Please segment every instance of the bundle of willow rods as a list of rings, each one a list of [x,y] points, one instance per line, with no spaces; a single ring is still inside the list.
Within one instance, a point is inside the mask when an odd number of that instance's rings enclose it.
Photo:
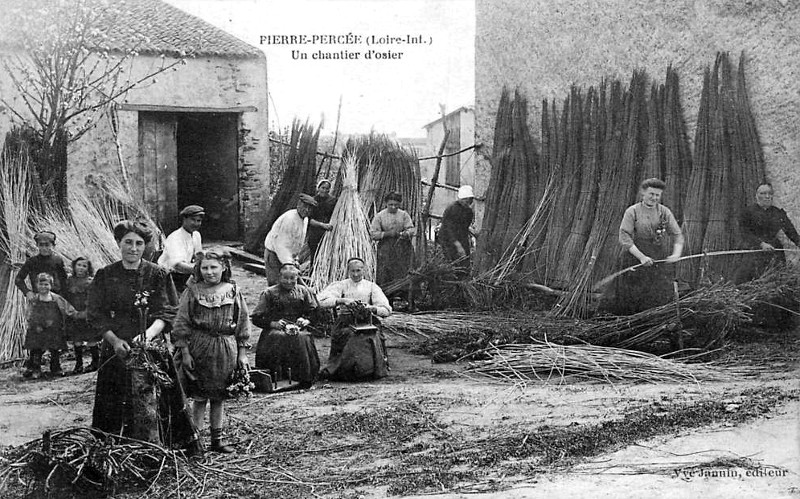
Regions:
[[[642,171],[640,175],[641,179],[654,178],[664,179],[664,148],[663,125],[663,101],[665,90],[664,84],[660,86],[654,82],[651,87],[650,98],[647,102],[646,107],[647,131],[645,148]]]
[[[364,260],[365,279],[373,280],[376,259],[369,230],[369,223],[357,190],[355,156],[348,153],[340,169],[343,173],[343,189],[338,199],[331,218],[332,230],[325,233],[317,251],[311,277],[313,283],[317,290],[322,290],[330,283],[347,278],[347,261],[354,256]]]
[[[262,221],[245,242],[245,249],[250,252],[256,254],[263,252],[263,241],[274,223],[280,215],[295,207],[299,193],[305,193],[311,195],[315,194],[315,187],[317,163],[316,157],[318,140],[321,129],[309,123],[301,124],[298,120],[294,120],[292,127],[284,173],[279,187]]]
[[[14,283],[20,267],[27,257],[26,249],[30,244],[28,223],[29,201],[29,166],[27,156],[21,155],[12,156],[4,154],[0,157],[0,219],[3,223],[0,233],[0,256],[3,260],[0,264],[9,269],[3,291],[4,297],[0,322],[0,361],[18,359],[23,356],[23,344],[27,325],[26,316],[26,298],[16,287]]]
[[[677,72],[670,65],[667,69],[663,99],[663,129],[664,151],[664,179],[666,186],[662,199],[662,203],[670,208],[679,224],[683,222],[683,205],[687,186],[692,166],[692,160],[680,96],[679,80]]]
[[[578,191],[572,226],[563,244],[559,245],[561,254],[555,259],[558,263],[556,275],[570,278],[574,272],[575,262],[580,260],[583,253],[594,221],[599,185],[599,175],[601,155],[601,142],[603,138],[603,129],[605,118],[601,114],[600,100],[605,100],[606,90],[604,81],[600,84],[599,97],[594,88],[590,87],[587,95],[583,113],[582,148],[583,159],[578,158],[574,160],[583,162],[576,165],[581,172],[580,190]]]
[[[510,382],[526,382],[535,381],[560,384],[569,381],[580,380],[603,381],[613,384],[617,382],[650,383],[673,382],[698,382],[702,380],[714,380],[720,378],[716,372],[704,366],[683,364],[650,354],[623,349],[590,345],[560,345],[545,341],[537,341],[529,345],[505,345],[489,349],[490,359],[470,363],[465,372]]]
[[[485,333],[493,337],[509,331],[516,331],[515,335],[505,335],[506,339],[516,336],[514,343],[529,343],[532,339],[557,338],[567,342],[567,337],[579,340],[580,330],[584,327],[583,322],[569,319],[555,319],[529,313],[500,313],[438,311],[412,314],[396,313],[382,320],[382,325],[391,332],[415,334],[432,340],[439,336],[469,332]]]
[[[694,146],[694,158],[683,209],[684,218],[682,228],[685,239],[685,253],[692,254],[702,251],[702,244],[708,219],[706,200],[710,158],[710,147],[709,132],[711,124],[710,111],[710,102],[711,82],[710,71],[706,67],[698,115]],[[699,262],[692,260],[679,266],[680,280],[687,282],[694,282],[699,266]]]
[[[775,299],[800,296],[800,271],[788,265],[771,269],[758,279],[737,287],[730,283],[720,282],[705,286],[680,298],[677,304],[670,303],[626,317],[607,316],[589,320],[559,318],[548,315],[525,313],[433,312],[413,314],[394,314],[383,322],[386,328],[399,334],[412,333],[428,338],[431,352],[458,351],[456,358],[475,352],[491,345],[510,344],[528,344],[535,340],[547,340],[565,344],[582,343],[648,351],[669,349],[673,338],[679,334],[686,340],[685,347],[710,348],[719,345],[734,331],[751,322],[751,309],[757,305],[771,302]]]
[[[687,242],[685,254],[696,254],[706,251],[724,250],[739,247],[742,242],[738,221],[747,202],[752,199],[758,184],[765,180],[763,154],[748,99],[744,71],[744,52],[740,57],[740,65],[735,79],[728,53],[718,53],[712,70],[706,68],[695,142],[694,164],[687,194],[683,229]],[[696,284],[703,276],[697,259],[680,266],[681,279]],[[715,277],[732,278],[737,266],[737,259],[711,262]]]
[[[621,251],[616,237],[619,224],[625,209],[634,202],[635,181],[639,176],[642,156],[640,134],[640,123],[644,116],[646,76],[643,72],[634,72],[628,91],[623,91],[620,82],[613,82],[605,116],[605,138],[602,149],[602,162],[600,168],[596,207],[591,228],[579,260],[573,262],[573,272],[568,276],[569,292],[560,299],[552,313],[558,317],[580,317],[587,313],[593,279],[599,279],[618,266]],[[600,127],[599,120],[593,126]],[[600,107],[605,103],[599,102]]]
[[[364,207],[365,213],[370,220],[383,208],[385,196],[392,192],[398,192],[402,197],[401,207],[415,220],[420,212],[421,192],[419,159],[415,151],[400,144],[386,135],[373,132],[368,135],[357,136],[347,141],[343,156],[345,160],[352,155],[356,168],[358,191]],[[337,191],[344,187],[340,179],[344,173],[340,171],[337,180]]]
[[[484,216],[482,224],[484,231],[478,242],[475,267],[480,271],[485,271],[496,265],[507,249],[513,245],[526,222],[530,217],[536,201],[532,199],[535,178],[539,173],[539,155],[535,148],[527,121],[528,111],[527,101],[517,89],[512,100],[509,89],[504,88],[500,101],[495,129],[491,175],[486,197]]]
[[[75,427],[62,430],[48,430],[42,437],[16,448],[6,456],[7,463],[0,468],[0,493],[5,491],[12,474],[24,472],[31,475],[34,483],[29,485],[45,492],[52,488],[71,486],[75,492],[89,493],[110,493],[126,491],[133,487],[145,487],[159,480],[162,475],[174,478],[178,467],[185,470],[187,462],[176,453],[155,444],[120,436],[103,434],[99,430],[81,427]]]
[[[749,311],[754,303],[755,297],[744,294],[731,283],[725,282],[718,282],[703,287],[680,298],[677,303],[671,303],[652,308],[630,316],[595,321],[581,331],[580,337],[591,344],[648,350],[655,342],[667,339],[679,331],[692,335],[689,339],[691,344],[699,348],[709,348],[720,343],[737,328],[750,322],[751,318]]]

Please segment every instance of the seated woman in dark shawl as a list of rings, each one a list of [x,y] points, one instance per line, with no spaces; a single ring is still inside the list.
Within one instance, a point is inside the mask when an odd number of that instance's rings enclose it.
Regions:
[[[308,288],[298,283],[299,270],[294,264],[284,264],[280,270],[279,282],[262,292],[258,304],[251,315],[251,320],[254,325],[263,329],[257,345],[255,362],[256,368],[270,371],[280,379],[287,379],[291,368],[291,379],[301,382],[301,386],[312,386],[319,374],[320,362],[313,338],[305,328],[311,322],[307,319],[318,307],[317,300]]]
[[[115,226],[113,232],[121,253],[121,260],[97,271],[88,293],[87,310],[89,322],[103,338],[97,381],[92,426],[102,431],[196,452],[201,449],[196,429],[189,413],[185,410],[186,398],[178,381],[173,361],[163,345],[160,350],[152,346],[145,348],[143,343],[156,340],[173,321],[176,309],[168,304],[169,277],[166,270],[141,258],[152,234],[146,227],[129,221],[123,221]],[[153,386],[152,373],[156,375],[158,387]]]

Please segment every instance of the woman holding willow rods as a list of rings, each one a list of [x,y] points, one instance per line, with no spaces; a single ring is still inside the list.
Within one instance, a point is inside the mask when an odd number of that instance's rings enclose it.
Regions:
[[[603,307],[618,315],[628,315],[667,303],[673,296],[674,264],[680,258],[684,245],[684,236],[671,210],[660,203],[665,184],[661,179],[650,178],[643,181],[640,186],[641,201],[627,208],[622,219],[619,230],[619,242],[627,252],[626,265],[641,264],[640,268],[622,275],[614,283],[613,289],[614,297]],[[655,260],[667,260],[657,265]]]
[[[121,260],[97,271],[89,290],[87,301],[88,320],[103,340],[97,379],[92,427],[110,434],[121,435],[173,447],[181,447],[193,452],[200,451],[197,431],[185,406],[186,398],[178,381],[173,361],[163,341],[162,333],[173,322],[175,311],[169,304],[170,277],[166,270],[142,258],[145,247],[152,237],[149,229],[138,223],[123,221],[114,226],[113,233],[121,254]]]

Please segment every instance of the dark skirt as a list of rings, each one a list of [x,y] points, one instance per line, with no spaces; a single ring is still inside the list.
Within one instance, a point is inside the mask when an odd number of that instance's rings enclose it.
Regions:
[[[98,341],[97,331],[91,327],[86,319],[69,319],[67,322],[67,336],[70,341],[75,342],[89,342]]]
[[[188,396],[198,399],[222,400],[228,398],[227,388],[229,379],[236,368],[238,352],[237,342],[234,335],[212,335],[205,331],[195,329],[190,336],[189,345],[189,351],[194,361],[195,367],[192,373],[197,379],[187,383],[186,390]]]
[[[336,373],[342,362],[342,354],[348,342],[353,335],[353,330],[351,327],[354,323],[350,316],[343,314],[338,317],[331,336],[331,343],[328,361],[324,369],[325,375],[330,376]],[[383,347],[383,351],[386,353],[385,338],[382,332],[379,319],[372,317],[372,324],[376,326],[378,330],[377,336]]]
[[[263,330],[257,345],[255,362],[256,368],[278,373],[278,379],[288,379],[288,369],[291,369],[291,378],[307,385],[313,384],[317,379],[320,368],[320,362],[313,338],[310,333],[303,331],[296,335],[291,335],[279,330]]]
[[[24,348],[30,350],[57,350],[67,348],[63,326],[63,319],[58,304],[54,301],[47,302],[34,300],[28,304],[31,307],[25,341]]]
[[[202,449],[197,430],[192,420],[183,388],[178,379],[171,356],[152,350],[147,351],[150,361],[161,369],[168,379],[168,383],[154,381],[147,371],[128,367],[125,361],[115,356],[110,343],[103,341],[101,350],[100,367],[98,371],[92,427],[105,432],[147,441],[171,448],[182,448],[194,453]]]
[[[409,271],[413,257],[413,247],[410,239],[397,237],[395,238],[385,238],[380,241],[377,246],[377,268],[376,283],[380,286],[384,286],[396,280],[406,277]]]
[[[639,312],[666,304],[674,300],[674,294],[675,264],[659,263],[649,267],[641,267],[617,277],[608,287],[601,301],[600,311],[618,315],[631,315]],[[635,244],[645,254],[656,260],[664,259],[668,255],[664,245],[640,240],[636,240]],[[625,268],[641,263],[626,251],[623,255],[621,267]]]

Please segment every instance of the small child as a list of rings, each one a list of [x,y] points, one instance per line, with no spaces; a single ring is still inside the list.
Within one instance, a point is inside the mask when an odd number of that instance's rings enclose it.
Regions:
[[[48,231],[37,232],[34,237],[38,250],[38,254],[28,258],[20,269],[15,279],[15,284],[30,301],[36,294],[36,280],[38,275],[43,272],[50,274],[53,278],[52,291],[56,293],[61,293],[67,279],[64,262],[61,256],[54,254],[56,238],[55,233]],[[30,289],[26,282],[26,278],[30,278]]]
[[[41,362],[44,349],[50,350],[50,373],[55,376],[64,376],[60,363],[60,349],[66,348],[65,333],[66,318],[75,318],[78,312],[61,296],[52,292],[53,278],[49,273],[43,272],[36,277],[36,286],[37,292],[29,303],[28,314],[28,327],[24,347],[30,351],[30,357],[27,368],[22,377],[38,379],[41,375]]]
[[[91,372],[97,370],[99,362],[99,349],[96,331],[90,326],[87,320],[86,306],[89,287],[93,279],[94,272],[92,262],[84,256],[80,256],[71,261],[72,275],[67,279],[64,296],[67,300],[78,312],[76,318],[68,321],[67,326],[67,336],[72,341],[75,355],[75,366],[73,373],[77,374],[85,372]],[[83,363],[83,352],[87,345],[91,354],[91,362],[84,370]]]

